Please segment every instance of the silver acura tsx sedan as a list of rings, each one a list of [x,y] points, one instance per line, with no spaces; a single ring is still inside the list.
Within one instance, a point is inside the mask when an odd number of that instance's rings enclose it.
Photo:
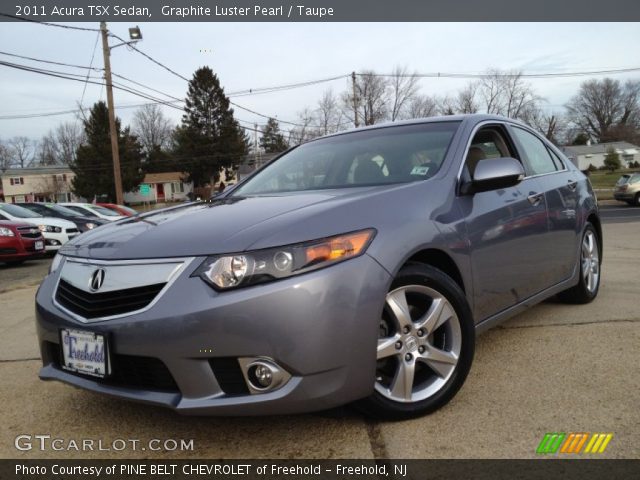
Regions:
[[[43,362],[40,377],[119,397],[168,407],[185,414],[255,415],[314,411],[352,402],[375,417],[397,419],[426,414],[446,404],[460,389],[471,367],[476,334],[551,296],[576,304],[591,302],[598,293],[602,255],[602,233],[596,200],[588,179],[553,145],[523,124],[499,116],[473,115],[435,118],[365,128],[320,138],[287,151],[245,180],[208,202],[190,203],[125,219],[79,236],[62,248],[37,294],[37,326]]]

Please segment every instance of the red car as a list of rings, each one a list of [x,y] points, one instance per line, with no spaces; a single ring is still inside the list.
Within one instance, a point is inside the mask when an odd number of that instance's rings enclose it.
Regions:
[[[138,214],[139,212],[129,207],[121,205],[109,203],[96,203],[100,206],[114,211],[121,215],[126,216],[133,216]]]
[[[37,226],[28,223],[8,221],[0,221],[0,262],[12,264],[19,264],[30,258],[37,258],[45,254],[45,243],[42,234]]]

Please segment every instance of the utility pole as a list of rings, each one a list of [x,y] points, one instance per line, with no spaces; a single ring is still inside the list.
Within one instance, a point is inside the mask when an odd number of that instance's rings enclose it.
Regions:
[[[255,162],[256,168],[259,168],[261,163],[261,157],[260,153],[258,149],[258,124],[254,122],[254,146]]]
[[[111,145],[112,151],[114,179],[116,195],[116,204],[124,204],[123,198],[122,181],[120,167],[118,136],[116,127],[113,94],[111,69],[110,60],[110,48],[108,42],[108,34],[106,22],[101,22],[100,27],[102,38],[107,98],[108,113],[110,128]]]
[[[351,76],[352,80],[353,97],[354,119],[355,127],[357,128],[359,127],[358,110],[358,101],[356,85],[356,75],[355,71],[353,71]]]

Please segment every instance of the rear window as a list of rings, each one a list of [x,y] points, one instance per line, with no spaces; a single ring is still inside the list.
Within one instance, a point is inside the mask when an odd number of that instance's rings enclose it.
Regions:
[[[388,127],[361,131],[329,137],[304,144],[279,158],[238,188],[233,195],[240,196],[286,192],[404,183],[423,180],[433,176],[441,166],[451,141],[460,123],[452,121]]]
[[[631,175],[624,175],[620,177],[617,182],[616,185],[623,185],[629,182]]]

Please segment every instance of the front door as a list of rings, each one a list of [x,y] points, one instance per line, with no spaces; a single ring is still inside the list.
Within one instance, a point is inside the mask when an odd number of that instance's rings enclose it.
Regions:
[[[477,321],[481,321],[524,300],[547,287],[544,273],[549,265],[540,246],[548,240],[546,199],[537,178],[527,178],[513,187],[467,195],[460,198],[460,203],[466,222],[470,251],[474,293],[474,316]],[[503,125],[492,125],[479,130],[472,141],[466,161],[469,176],[479,160],[501,157],[519,158],[513,143]]]

